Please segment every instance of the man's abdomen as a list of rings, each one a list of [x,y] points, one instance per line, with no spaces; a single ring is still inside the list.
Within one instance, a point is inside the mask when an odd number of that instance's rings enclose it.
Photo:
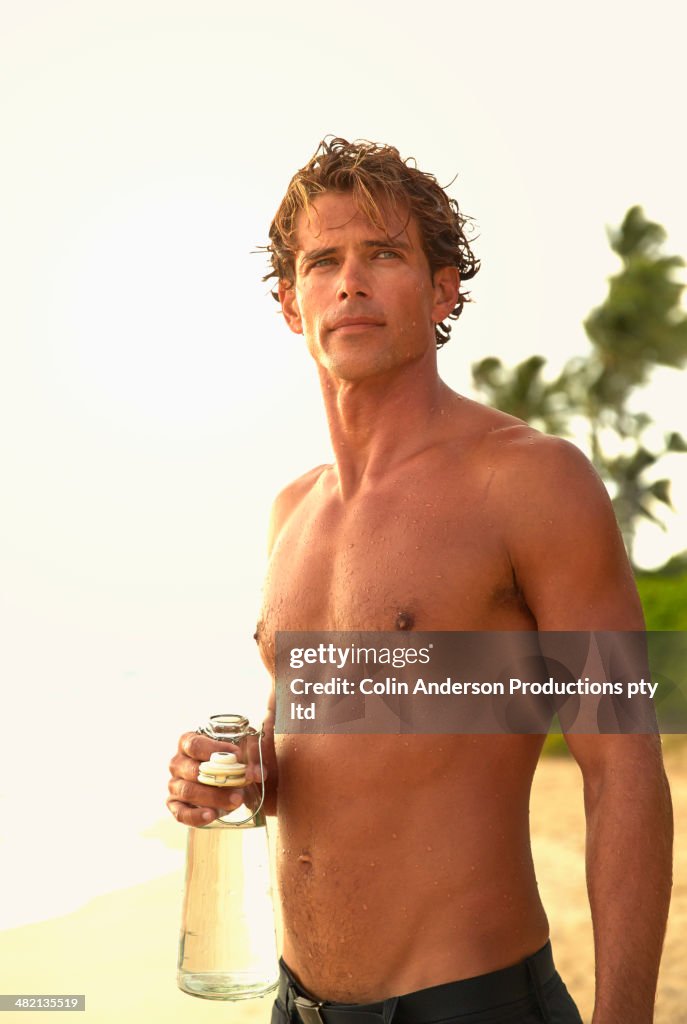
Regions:
[[[305,736],[278,737],[279,781],[279,846],[277,855],[284,924],[284,959],[306,989],[319,998],[343,1002],[370,1001],[480,974],[520,961],[545,943],[549,930],[538,895],[529,846],[528,813],[529,788],[542,741],[536,737],[420,736]]]

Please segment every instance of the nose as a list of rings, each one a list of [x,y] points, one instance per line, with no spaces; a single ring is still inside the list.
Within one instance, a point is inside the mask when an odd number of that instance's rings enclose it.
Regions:
[[[371,293],[371,287],[367,270],[362,260],[355,258],[347,258],[341,266],[340,275],[337,291],[337,298],[342,301],[352,297],[369,297]]]

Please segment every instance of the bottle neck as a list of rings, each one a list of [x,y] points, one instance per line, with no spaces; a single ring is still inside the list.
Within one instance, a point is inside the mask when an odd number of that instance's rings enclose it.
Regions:
[[[225,741],[239,744],[246,736],[255,734],[255,730],[250,727],[248,719],[244,716],[233,714],[212,715],[200,730],[207,736],[217,741]]]

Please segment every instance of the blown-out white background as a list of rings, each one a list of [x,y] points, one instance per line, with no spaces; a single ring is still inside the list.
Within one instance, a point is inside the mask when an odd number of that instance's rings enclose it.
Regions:
[[[178,864],[178,854],[140,834],[164,813],[166,765],[179,733],[215,710],[245,710],[258,718],[268,683],[252,642],[264,563],[264,535],[271,496],[288,480],[329,455],[314,372],[299,339],[285,331],[262,277],[267,227],[290,177],[327,133],[392,142],[447,184],[476,222],[483,265],[469,306],[440,360],[443,375],[456,390],[469,390],[469,365],[487,353],[510,362],[541,351],[557,364],[587,346],[580,321],[605,294],[605,277],[617,269],[603,230],[635,202],[669,229],[669,251],[687,254],[683,132],[685,15],[681,4],[439,2],[426,6],[396,0],[328,7],[307,0],[299,5],[154,0],[4,0],[0,5],[0,459],[0,650],[3,767],[0,776],[0,903],[3,927],[64,913],[94,895],[163,873]],[[677,510],[667,535],[645,530],[638,553],[647,566],[686,546],[687,470],[677,455],[670,464]],[[666,427],[685,430],[684,381],[666,370],[642,401]]]

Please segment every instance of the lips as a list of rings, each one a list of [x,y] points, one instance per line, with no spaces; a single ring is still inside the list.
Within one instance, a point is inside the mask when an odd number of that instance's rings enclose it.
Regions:
[[[373,327],[383,326],[383,321],[374,318],[349,316],[340,318],[331,325],[330,331],[362,329]]]

